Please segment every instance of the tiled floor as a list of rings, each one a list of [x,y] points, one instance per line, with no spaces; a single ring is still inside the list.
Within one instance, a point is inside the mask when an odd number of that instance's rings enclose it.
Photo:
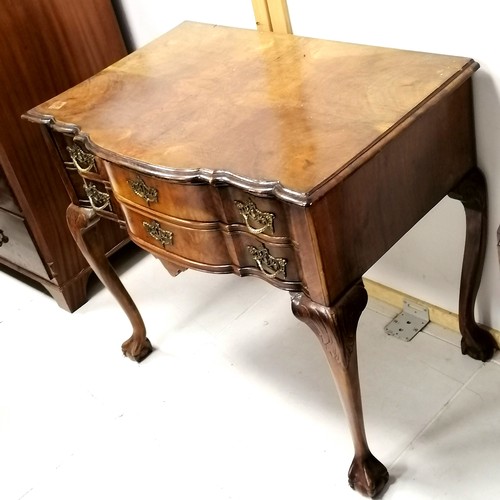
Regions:
[[[108,293],[95,281],[90,282],[91,300],[72,315],[59,309],[49,296],[1,272],[0,346],[3,354],[0,366],[0,498],[4,500],[166,500],[323,500],[361,498],[347,486],[346,474],[353,452],[345,421],[323,353],[313,334],[290,313],[289,295],[255,279],[187,272],[173,279],[154,258],[136,252],[115,262],[120,275],[142,312],[155,350],[140,366],[121,356],[120,344],[131,333],[126,318]],[[362,317],[358,336],[361,378],[367,431],[372,450],[389,468],[392,482],[383,499],[500,499],[500,357],[486,365],[460,355],[458,334],[431,325],[408,344],[384,334],[383,327],[397,311],[372,299]]]

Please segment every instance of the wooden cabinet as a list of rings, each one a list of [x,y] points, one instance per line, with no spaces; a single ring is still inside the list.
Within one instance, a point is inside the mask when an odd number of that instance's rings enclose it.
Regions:
[[[72,311],[78,308],[86,299],[86,285],[90,269],[77,247],[67,227],[65,213],[70,200],[64,184],[53,166],[63,159],[43,136],[41,129],[20,118],[23,113],[39,103],[86,79],[127,54],[114,11],[110,0],[0,0],[1,15],[0,20],[0,264],[23,274],[41,283],[57,301],[60,306]],[[127,241],[126,233],[116,224],[104,220],[102,232],[108,254]]]

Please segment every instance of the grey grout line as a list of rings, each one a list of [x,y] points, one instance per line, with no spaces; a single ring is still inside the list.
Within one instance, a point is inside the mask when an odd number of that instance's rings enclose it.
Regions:
[[[447,344],[456,348],[460,351],[460,342],[456,343],[452,341],[447,339],[440,335],[430,331],[427,331],[425,328],[418,333],[423,333],[427,335],[428,335],[434,339],[444,342]],[[459,333],[457,332],[458,341],[461,338]]]
[[[415,436],[410,442],[399,454],[392,462],[388,467],[389,470],[395,466],[402,457],[405,454],[411,450],[414,445],[425,433],[440,417],[449,407],[457,397],[461,394],[484,367],[484,362],[474,372],[449,399],[445,402],[443,406]]]
[[[388,305],[383,302],[376,299],[370,297],[367,304],[366,308],[391,320],[397,315],[399,311],[394,306]],[[394,309],[394,311],[389,312],[390,309]]]
[[[247,306],[236,316],[226,325],[220,330],[220,334],[224,332],[233,325],[233,323],[246,314],[254,308],[269,296],[273,292],[272,288],[262,294],[257,299]]]

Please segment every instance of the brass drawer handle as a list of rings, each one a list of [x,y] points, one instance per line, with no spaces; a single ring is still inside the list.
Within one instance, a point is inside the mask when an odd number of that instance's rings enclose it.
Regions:
[[[72,161],[72,163],[66,163],[74,166],[80,173],[85,173],[90,171],[94,168],[95,164],[94,155],[85,152],[77,145],[74,144],[66,147],[68,151]]]
[[[275,216],[275,214],[268,212],[263,212],[258,209],[253,201],[249,199],[246,203],[236,200],[234,202],[244,220],[247,227],[252,234],[262,234],[268,227],[273,235],[274,232],[273,223]],[[251,227],[249,219],[260,225],[263,227],[257,228]]]
[[[88,184],[84,182],[84,188],[87,195],[89,199],[91,205],[94,210],[101,211],[109,207],[111,210],[110,199],[110,195],[106,193],[100,192],[97,188],[93,183],[88,183]]]
[[[154,220],[150,223],[144,221],[143,226],[148,234],[155,239],[161,243],[164,248],[167,245],[173,245],[173,233],[170,231],[161,228],[160,224]]]
[[[287,259],[273,256],[269,253],[268,249],[263,246],[259,248],[248,244],[247,249],[252,256],[260,270],[270,278],[275,278],[278,274],[282,274],[285,279],[286,276],[286,271]]]
[[[158,202],[158,192],[156,188],[148,186],[138,175],[136,179],[130,179],[127,181],[131,188],[134,193],[138,196],[142,198],[147,202],[148,206],[150,202]]]
[[[0,248],[5,242],[6,244],[9,240],[9,238],[4,234],[3,230],[0,229]]]

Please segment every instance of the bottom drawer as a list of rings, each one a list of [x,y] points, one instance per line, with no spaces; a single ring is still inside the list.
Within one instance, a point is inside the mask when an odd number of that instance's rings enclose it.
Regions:
[[[164,220],[160,217],[142,213],[122,205],[128,228],[131,235],[140,240],[161,250],[160,254],[167,259],[169,255],[181,257],[195,263],[211,266],[222,266],[229,265],[231,261],[227,253],[224,238],[216,224],[198,223],[190,223],[184,220],[184,225],[176,224]]]
[[[0,210],[0,258],[7,261],[46,279],[50,279],[44,265],[32,240],[29,232],[22,217]]]
[[[254,269],[264,277],[277,281],[275,286],[279,286],[278,282],[301,282],[301,276],[295,250],[293,245],[278,243],[269,238],[264,242],[244,232],[235,231],[231,235],[232,244],[234,247],[238,262],[239,268]]]

